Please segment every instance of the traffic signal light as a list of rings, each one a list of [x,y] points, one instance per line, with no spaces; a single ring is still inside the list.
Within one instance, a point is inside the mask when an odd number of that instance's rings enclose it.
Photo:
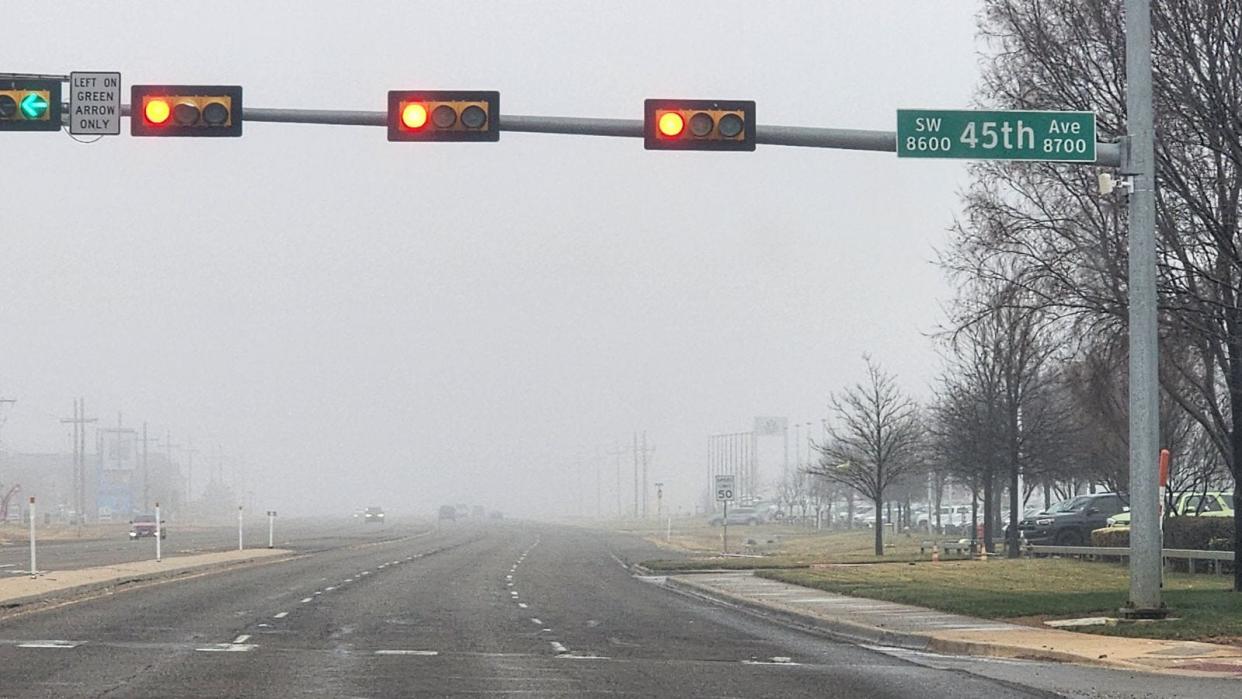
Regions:
[[[238,137],[242,135],[243,112],[242,107],[242,88],[238,86],[152,85],[132,85],[131,90],[131,136],[214,137]]]
[[[495,91],[389,91],[387,119],[389,141],[499,141],[499,93]]]
[[[57,131],[61,129],[61,83],[57,80],[0,80],[0,131]]]
[[[644,145],[647,150],[726,150],[755,151],[755,101],[646,99],[644,110]]]

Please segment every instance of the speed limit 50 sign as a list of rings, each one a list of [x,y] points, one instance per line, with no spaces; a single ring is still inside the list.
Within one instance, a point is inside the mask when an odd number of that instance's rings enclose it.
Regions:
[[[715,500],[725,502],[734,500],[736,487],[736,479],[735,475],[715,475]]]

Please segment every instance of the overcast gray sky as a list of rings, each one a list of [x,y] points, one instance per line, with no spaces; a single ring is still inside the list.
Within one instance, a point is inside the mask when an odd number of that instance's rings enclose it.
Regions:
[[[5,134],[0,140],[0,394],[20,399],[1,435],[11,451],[68,449],[61,417],[84,394],[90,413],[169,429],[248,468],[259,506],[289,510],[381,504],[396,510],[462,500],[515,511],[574,508],[575,466],[582,458],[593,512],[595,453],[643,428],[656,446],[651,480],[668,480],[671,501],[688,508],[703,485],[706,435],[749,428],[755,414],[819,422],[829,392],[860,378],[868,351],[922,398],[939,362],[927,337],[951,291],[931,259],[956,211],[965,171],[959,162],[899,161],[894,155],[761,146],[753,153],[647,153],[639,140],[504,133],[498,144],[388,144],[383,128],[247,124],[241,139],[133,139],[124,134],[85,146],[62,134]],[[0,71],[120,70],[125,87],[137,83],[241,84],[249,106],[382,110],[388,89],[495,89],[507,114],[641,118],[644,97],[754,98],[762,124],[893,129],[897,107],[968,108],[977,76],[976,3],[966,0],[822,0],[807,2],[323,2],[101,3],[4,1],[5,35]]]

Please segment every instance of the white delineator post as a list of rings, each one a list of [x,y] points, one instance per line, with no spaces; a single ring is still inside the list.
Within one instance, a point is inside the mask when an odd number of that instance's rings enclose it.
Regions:
[[[267,512],[269,523],[269,542],[268,549],[274,548],[274,519],[276,515],[276,511],[269,511]]]
[[[243,510],[242,506],[238,506],[238,549],[239,551],[244,549],[243,540]]]
[[[154,507],[155,521],[155,534],[156,556],[157,563],[162,560],[162,551],[161,546],[162,528],[159,502],[156,502]]]
[[[33,579],[37,574],[36,555],[36,515],[35,496],[30,496],[29,500],[30,554],[30,574]]]

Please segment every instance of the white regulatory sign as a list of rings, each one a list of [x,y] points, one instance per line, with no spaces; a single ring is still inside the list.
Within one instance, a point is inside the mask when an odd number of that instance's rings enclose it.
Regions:
[[[735,475],[715,475],[715,500],[724,502],[731,501],[735,498],[736,483],[736,479]]]
[[[70,78],[69,132],[75,135],[120,135],[121,101],[121,74],[117,72],[72,72]]]

